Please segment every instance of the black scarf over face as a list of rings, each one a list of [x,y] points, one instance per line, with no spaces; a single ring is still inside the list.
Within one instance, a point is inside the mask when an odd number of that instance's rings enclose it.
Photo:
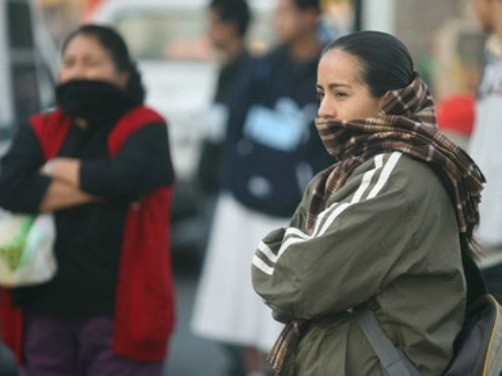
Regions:
[[[72,80],[56,86],[56,99],[58,107],[68,115],[74,118],[81,118],[87,121],[90,128],[94,128],[107,125],[116,120],[129,110],[141,104],[142,103],[131,96],[123,89],[114,84],[105,81],[89,80]]]

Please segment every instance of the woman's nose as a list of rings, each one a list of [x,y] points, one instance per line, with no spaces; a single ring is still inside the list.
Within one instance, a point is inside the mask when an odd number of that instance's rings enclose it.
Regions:
[[[335,107],[331,104],[329,102],[325,96],[321,101],[319,106],[318,115],[319,117],[324,118],[336,118],[336,111]]]
[[[85,78],[85,67],[81,64],[74,64],[67,72],[67,77],[71,79],[81,79]]]

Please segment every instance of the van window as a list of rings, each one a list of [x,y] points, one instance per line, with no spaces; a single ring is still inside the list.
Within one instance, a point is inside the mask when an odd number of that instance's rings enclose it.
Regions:
[[[115,25],[119,31],[126,39],[132,54],[138,60],[148,59],[159,60],[165,59],[174,60],[210,60],[210,48],[204,40],[205,29],[204,12],[194,12],[179,10],[161,11],[122,11],[115,20]]]
[[[40,110],[41,105],[37,75],[36,58],[33,28],[30,5],[28,1],[21,1],[17,0],[8,2],[7,7],[9,38],[11,75],[14,103],[15,120],[17,124],[26,124],[31,115]]]
[[[7,10],[8,20],[13,21],[9,23],[9,39],[11,48],[33,48],[34,44],[33,35],[33,31],[29,6],[27,2],[15,1],[17,2],[9,2]]]
[[[172,9],[166,10],[151,8],[147,10],[121,10],[113,19],[113,24],[124,37],[134,58],[138,60],[169,60],[173,61],[180,60],[206,61],[212,59],[212,49],[206,37],[206,12],[198,10]],[[250,29],[249,40],[251,49],[258,52],[263,52],[268,49],[275,39],[274,33],[271,27],[271,14],[264,13],[255,15]]]

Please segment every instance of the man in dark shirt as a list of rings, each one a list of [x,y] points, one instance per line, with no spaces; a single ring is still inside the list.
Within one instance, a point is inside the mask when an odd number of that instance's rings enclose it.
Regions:
[[[253,291],[250,273],[251,254],[265,232],[285,225],[299,203],[305,186],[316,173],[334,161],[326,151],[313,123],[318,105],[315,91],[317,64],[323,45],[318,33],[321,9],[319,0],[279,0],[274,21],[277,36],[282,43],[267,55],[255,59],[237,84],[229,108],[225,144],[225,157],[222,171],[221,190],[218,200],[204,267],[195,305],[193,325],[199,334],[245,347],[247,375],[263,375],[267,370],[261,354],[269,351],[282,326],[273,320],[270,311]]]

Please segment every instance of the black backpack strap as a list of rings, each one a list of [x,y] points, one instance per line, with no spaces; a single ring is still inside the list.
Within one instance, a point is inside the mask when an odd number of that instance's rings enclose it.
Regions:
[[[488,294],[486,283],[479,268],[472,258],[468,253],[468,245],[465,237],[461,234],[460,236],[462,261],[464,270],[464,274],[466,279],[467,291],[467,306],[478,298],[484,295]]]
[[[485,281],[479,268],[470,255],[468,242],[465,235],[461,233],[459,236],[460,240],[462,261],[467,288],[467,306],[478,298],[488,293]],[[441,181],[447,192],[454,207],[455,207],[455,196],[452,184],[445,172],[438,166],[432,163],[428,164],[432,169],[436,175]]]
[[[383,331],[375,315],[369,308],[363,306],[355,309],[355,314],[359,324],[363,332],[380,360],[384,374],[390,376],[420,376],[419,372],[404,354],[397,348],[392,343]],[[468,307],[480,297],[488,293],[485,281],[479,268],[473,259],[469,254],[469,245],[464,234],[460,234],[461,255],[465,278],[466,278],[467,296],[466,306]],[[451,184],[442,170],[435,165],[431,164],[433,170],[443,183],[450,196],[453,197]],[[454,346],[454,352],[457,353],[459,344],[463,342],[462,334],[460,334],[455,341]]]
[[[394,346],[382,329],[374,313],[368,308],[363,306],[358,308],[354,312],[358,322],[364,334],[380,361],[381,367],[385,375],[390,376],[420,376],[420,373],[399,349]]]

